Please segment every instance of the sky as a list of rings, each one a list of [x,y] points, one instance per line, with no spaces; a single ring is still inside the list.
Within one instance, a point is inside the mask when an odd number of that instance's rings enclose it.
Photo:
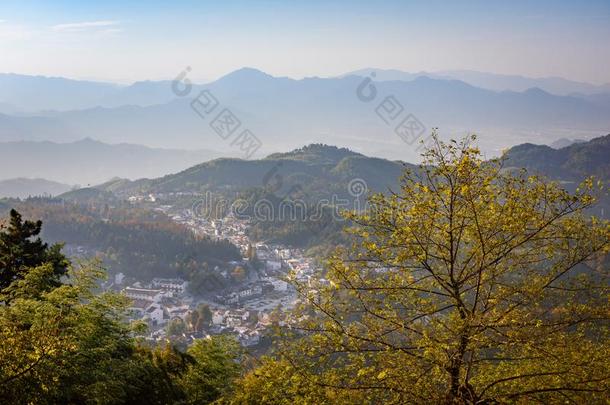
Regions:
[[[0,4],[0,72],[53,76],[127,83],[139,80],[172,79],[187,66],[192,67],[192,77],[201,82],[211,80],[242,67],[254,67],[273,75],[297,78],[316,76],[328,77],[367,67],[402,70],[412,72],[462,69],[537,77],[555,76],[598,84],[610,82],[610,0],[568,1],[395,1],[237,1],[227,0],[205,1],[56,1],[2,0]]]

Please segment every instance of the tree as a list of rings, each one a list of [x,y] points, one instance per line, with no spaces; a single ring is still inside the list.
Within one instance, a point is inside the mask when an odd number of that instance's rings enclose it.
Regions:
[[[202,317],[199,317],[194,327],[194,329],[196,332],[200,332],[204,331],[205,327],[210,325],[208,323],[207,326]]]
[[[256,367],[248,371],[237,382],[234,390],[229,397],[225,397],[222,403],[239,404],[305,404],[328,403],[336,404],[365,403],[364,397],[359,392],[351,392],[349,396],[345,395],[335,395],[320,385],[315,384],[301,373],[287,359],[274,359],[267,357],[263,357],[257,363]]]
[[[202,303],[197,306],[197,312],[199,313],[199,317],[205,326],[209,326],[212,321],[213,315],[209,305],[205,304]]]
[[[206,404],[214,401],[230,391],[234,380],[239,376],[241,369],[239,361],[242,355],[239,344],[236,340],[229,337],[218,336],[213,338],[196,340],[187,350],[187,354],[192,357],[194,361],[183,376],[181,381],[188,398],[187,403],[196,404]]]
[[[175,336],[182,335],[186,330],[187,329],[185,324],[183,320],[179,318],[175,318],[170,320],[166,328],[167,334],[169,336]]]
[[[204,330],[204,328],[209,326],[212,320],[212,312],[208,305],[202,303],[197,306],[196,310],[190,312],[189,318],[189,322],[192,330],[196,332],[200,332]]]
[[[196,331],[197,331],[197,327],[195,326],[199,323],[200,317],[199,312],[195,311],[191,311],[188,316],[188,320],[189,324],[191,330]]]
[[[28,234],[38,234],[41,222],[21,224],[18,215],[13,215],[12,231],[3,235],[4,249],[12,256],[3,263],[13,263],[20,271],[7,287],[0,290],[0,395],[1,403],[55,404],[60,403],[112,403],[129,404],[208,403],[229,390],[239,367],[235,348],[228,343],[212,342],[196,343],[192,353],[184,353],[169,345],[151,348],[135,339],[133,335],[136,329],[124,322],[128,300],[122,295],[99,291],[99,282],[106,274],[96,261],[68,267],[66,274],[59,280],[57,276],[57,262],[52,261],[33,267],[26,267],[25,263],[33,263],[44,260],[44,244],[38,240],[29,244]],[[179,319],[177,329],[184,328],[184,323]],[[35,261],[32,251],[40,256]],[[27,228],[20,233],[15,230]],[[10,240],[9,235],[17,235]]]
[[[10,304],[0,306],[0,338],[3,343],[0,347],[0,398],[7,403],[53,404],[58,403],[117,403],[126,404],[209,403],[230,390],[240,370],[238,345],[227,338],[197,340],[185,354],[169,344],[151,348],[139,344],[132,338],[129,326],[122,322],[122,314],[127,304],[125,297],[109,293],[100,294],[95,292],[102,269],[92,264],[71,268],[65,280],[70,282],[47,292],[36,291],[52,271],[52,267],[47,265],[28,270],[23,279],[15,281],[12,286],[13,299]],[[180,319],[176,324],[184,326]]]
[[[503,170],[504,159],[484,161],[471,139],[447,144],[439,141],[423,155],[425,159],[419,171],[405,174],[399,193],[372,196],[368,211],[346,215],[356,225],[352,230],[356,243],[328,260],[327,283],[315,286],[296,284],[304,303],[297,310],[291,330],[284,331],[289,339],[279,347],[276,363],[289,365],[276,375],[248,377],[273,390],[275,403],[296,400],[281,381],[293,378],[317,390],[327,401],[357,393],[360,402],[485,404],[503,402],[538,402],[603,403],[608,397],[610,374],[608,322],[608,272],[609,222],[587,216],[586,210],[594,204],[595,185],[590,178],[572,195],[556,184],[526,173]]]
[[[50,247],[38,237],[41,231],[42,221],[23,221],[20,213],[13,209],[10,213],[9,226],[0,228],[0,292],[17,279],[23,279],[27,271],[45,264],[50,265],[52,270],[48,275],[48,286],[58,286],[60,277],[65,274],[69,263],[61,251],[62,246],[57,244]]]
[[[181,382],[182,376],[194,362],[193,358],[187,354],[180,351],[170,343],[150,348],[142,345],[136,346],[131,360],[120,376],[125,379],[126,395],[117,403],[134,404],[156,404],[160,405],[172,403],[184,403],[187,397]],[[97,400],[105,397],[101,396]]]
[[[127,304],[126,298],[111,294],[94,294],[101,269],[93,265],[79,266],[70,269],[66,283],[49,291],[47,281],[54,273],[52,265],[48,264],[26,270],[23,279],[15,280],[8,288],[12,297],[9,304],[0,306],[0,338],[3,343],[0,348],[0,397],[8,403],[75,403],[91,401],[94,397],[119,398],[125,394],[125,383],[120,375],[129,365],[133,344],[128,326],[120,322],[120,314]]]

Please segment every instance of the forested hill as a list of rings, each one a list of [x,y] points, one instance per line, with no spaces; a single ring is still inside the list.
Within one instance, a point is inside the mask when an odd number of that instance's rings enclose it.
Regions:
[[[203,163],[178,173],[151,180],[144,179],[133,182],[125,181],[114,181],[97,187],[105,191],[111,191],[122,197],[139,193],[197,192],[208,190],[225,190],[242,191],[249,188],[263,188],[270,185],[286,190],[298,185],[311,197],[324,194],[347,192],[346,187],[350,180],[357,178],[364,180],[369,190],[376,191],[383,191],[397,186],[399,177],[405,168],[415,166],[396,161],[368,157],[345,148],[341,148],[320,144],[312,144],[287,153],[273,154],[261,160],[247,160],[222,158]]]
[[[181,277],[189,280],[196,274],[203,274],[208,270],[232,260],[239,260],[241,255],[237,247],[227,241],[218,241],[203,237],[197,237],[187,228],[174,222],[167,216],[159,212],[139,209],[128,205],[111,207],[107,204],[100,205],[71,203],[57,199],[34,198],[23,201],[16,200],[0,202],[0,219],[5,219],[8,208],[15,208],[27,218],[40,218],[44,224],[42,238],[53,243],[64,243],[71,248],[78,248],[78,254],[87,257],[94,256],[102,260],[105,267],[112,273],[122,272],[126,275],[145,281],[157,277]]]
[[[524,167],[531,171],[538,172],[552,179],[577,182],[588,176],[594,176],[599,179],[607,181],[610,177],[610,135],[595,138],[587,142],[575,143],[564,148],[556,149],[544,145],[524,144],[513,147],[507,153],[507,165],[511,167]]]
[[[349,181],[356,178],[364,180],[371,191],[385,191],[389,188],[395,189],[398,185],[400,176],[405,169],[414,169],[416,165],[366,156],[347,149],[321,144],[313,144],[285,153],[275,153],[261,160],[217,159],[194,166],[181,172],[150,180],[146,179],[136,181],[114,180],[96,188],[114,193],[121,197],[141,193],[198,192],[209,190],[227,190],[240,191],[251,188],[263,188],[271,184],[287,190],[298,184],[310,197],[344,191]],[[546,145],[522,144],[511,148],[506,155],[506,167],[523,167],[553,179],[568,182],[578,182],[591,175],[603,180],[610,178],[610,134],[587,142],[577,143],[556,150]]]

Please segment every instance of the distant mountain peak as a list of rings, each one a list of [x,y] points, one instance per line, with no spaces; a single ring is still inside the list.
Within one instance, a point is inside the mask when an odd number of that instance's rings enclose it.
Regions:
[[[249,67],[244,67],[227,74],[219,79],[219,81],[230,79],[246,80],[259,79],[272,79],[274,77],[258,69]]]
[[[103,143],[90,137],[86,137],[82,139],[74,142],[73,143],[73,144],[88,145],[103,145]]]

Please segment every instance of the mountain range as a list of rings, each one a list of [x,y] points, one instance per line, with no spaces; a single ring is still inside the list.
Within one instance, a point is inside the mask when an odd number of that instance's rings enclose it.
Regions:
[[[121,85],[113,83],[69,79],[60,77],[33,76],[10,73],[0,73],[0,112],[6,113],[23,112],[36,112],[52,110],[58,111],[77,110],[98,107],[116,107],[126,105],[136,105],[143,106],[166,103],[175,98],[174,94],[168,91],[171,81],[165,80],[136,82],[130,85]],[[449,70],[433,72],[420,71],[415,73],[392,69],[366,68],[347,73],[338,77],[357,76],[368,76],[374,72],[377,81],[411,81],[422,76],[443,80],[459,80],[474,86],[489,90],[522,92],[531,88],[539,88],[554,95],[593,95],[610,92],[610,83],[603,85],[597,85],[554,77],[534,78],[515,75],[507,75],[467,70]]]
[[[417,76],[385,80],[381,71],[372,84],[378,93],[374,101],[366,102],[357,96],[357,90],[363,82],[362,72],[335,78],[307,78],[300,80],[271,76],[255,69],[243,68],[205,85],[194,85],[188,97],[178,97],[171,91],[171,82],[140,82],[127,87],[89,82],[70,83],[71,92],[59,92],[64,79],[55,79],[46,87],[37,83],[46,81],[37,77],[26,90],[19,86],[7,87],[0,101],[4,103],[0,117],[0,141],[37,141],[72,142],[88,137],[107,143],[128,143],[168,149],[214,149],[225,155],[240,156],[239,146],[234,143],[236,135],[224,140],[209,126],[211,121],[223,108],[228,108],[242,124],[238,131],[249,129],[263,144],[253,157],[261,157],[274,152],[296,148],[305,143],[326,143],[348,147],[355,151],[396,160],[415,161],[419,155],[415,144],[406,144],[394,131],[399,122],[411,113],[423,124],[425,134],[438,126],[442,137],[459,137],[469,132],[480,133],[480,146],[487,154],[498,154],[502,149],[525,142],[548,143],[565,137],[589,139],[610,129],[610,98],[605,95],[554,95],[538,87],[520,91],[498,91],[477,87],[449,76]],[[191,107],[191,101],[205,88],[219,101],[219,107],[208,117],[201,118]],[[383,108],[379,104],[390,95],[403,105],[402,113],[388,123],[378,114]],[[30,103],[28,97],[40,95],[39,99]],[[20,108],[29,110],[20,114],[13,111]],[[99,92],[97,100],[90,94]],[[45,90],[35,92],[37,85]],[[10,114],[8,106],[15,106]]]
[[[0,73],[0,112],[19,112],[62,111],[91,108],[98,106],[113,107],[125,105],[150,105],[164,103],[175,97],[168,91],[169,81],[150,81],[136,82],[128,86],[111,83],[76,80],[57,77],[33,76],[5,73]]]
[[[129,180],[125,179],[114,179],[98,186],[72,190],[58,196],[59,199],[87,206],[127,206],[124,202],[128,197],[153,195],[156,201],[150,208],[169,203],[176,208],[194,208],[196,202],[210,195],[221,198],[230,203],[236,197],[251,202],[249,209],[255,208],[255,203],[264,199],[279,207],[284,196],[312,203],[328,200],[334,195],[352,205],[364,198],[365,192],[385,192],[398,189],[400,176],[405,169],[417,170],[416,166],[407,163],[371,157],[343,148],[321,144],[311,144],[286,153],[276,153],[261,159],[248,160],[231,158],[220,158],[193,166],[180,172],[152,179]],[[521,144],[506,151],[506,169],[526,167],[531,173],[541,174],[560,182],[567,188],[573,191],[581,180],[592,174],[606,183],[610,173],[610,165],[607,158],[610,154],[610,135],[583,142],[577,142],[563,148],[555,149],[545,145]],[[324,216],[320,221],[263,221],[254,224],[251,230],[259,240],[271,239],[296,246],[311,247],[331,245],[341,237],[340,229],[345,225]],[[0,182],[0,196],[9,184],[28,195],[40,194],[24,190],[29,186],[46,187],[69,187],[36,180]],[[610,211],[610,200],[606,194],[591,213],[605,218]],[[8,209],[14,202],[0,199],[0,209]],[[362,188],[351,188],[356,181]],[[50,202],[56,204],[59,200],[55,199]]]
[[[45,141],[0,142],[0,180],[24,177],[45,179],[63,183],[84,185],[101,183],[118,176],[125,178],[136,179],[144,177],[156,177],[182,170],[198,163],[219,157],[220,153],[208,150],[155,149],[137,145],[125,144],[107,144],[87,138],[76,142],[60,143]],[[36,194],[49,193],[45,187],[29,189]]]
[[[534,78],[515,75],[508,75],[474,71],[470,70],[449,70],[434,72],[423,72],[413,73],[390,69],[367,68],[351,72],[345,75],[369,76],[374,72],[376,80],[385,81],[409,81],[421,76],[427,76],[432,78],[448,80],[459,80],[474,86],[495,91],[505,91],[522,92],[532,88],[539,88],[549,93],[557,95],[592,95],[610,92],[610,84],[597,85],[565,79],[560,77],[552,77]]]
[[[262,159],[247,160],[235,158],[215,158],[220,154],[209,151],[189,151],[154,149],[133,145],[109,145],[86,139],[75,143],[59,144],[48,142],[20,142],[0,144],[0,166],[7,179],[0,181],[0,197],[24,197],[44,194],[58,195],[74,187],[67,184],[81,184],[80,178],[99,179],[98,186],[84,188],[70,193],[81,199],[125,197],[136,194],[183,192],[218,190],[238,192],[249,189],[272,187],[278,196],[296,187],[313,197],[330,193],[346,196],[349,180],[363,179],[369,191],[385,191],[398,186],[398,179],[405,168],[416,168],[412,164],[372,157],[347,149],[323,144],[313,144],[285,153],[274,153]],[[588,141],[563,139],[552,147],[528,143],[515,146],[506,152],[507,167],[524,167],[529,170],[566,183],[575,183],[590,175],[603,179],[610,178],[610,135]],[[29,179],[18,176],[25,170],[38,174]],[[41,178],[66,179],[62,182],[44,180]],[[131,173],[130,178],[120,178],[120,173]],[[30,156],[31,161],[22,160],[24,155]],[[117,178],[106,181],[111,175]]]
[[[195,207],[195,203],[201,203],[206,208],[218,207],[207,203],[207,198],[211,196],[210,204],[224,201],[228,204],[237,198],[249,201],[249,214],[259,201],[269,201],[279,211],[283,197],[305,201],[308,205],[326,200],[332,205],[335,197],[345,201],[350,206],[355,206],[356,201],[363,203],[366,192],[385,192],[398,189],[400,177],[406,169],[417,172],[418,167],[412,164],[372,157],[344,148],[322,144],[312,144],[284,153],[275,153],[261,159],[220,158],[196,165],[179,172],[151,179],[130,180],[117,178],[99,185],[72,190],[57,197],[73,203],[97,206],[101,203],[122,207],[131,196],[147,197],[151,202],[141,202],[153,208],[167,203],[178,209]],[[525,167],[530,173],[543,175],[560,183],[573,192],[581,180],[593,175],[606,183],[610,175],[610,134],[583,142],[567,141],[570,145],[556,149],[545,145],[525,144],[515,146],[506,152],[504,167],[508,170]],[[337,237],[342,225],[327,218],[319,221],[277,221],[256,223],[251,231],[261,240],[272,238],[297,246],[316,246]],[[590,212],[605,217],[610,211],[610,200],[607,195],[601,195],[599,204]]]

